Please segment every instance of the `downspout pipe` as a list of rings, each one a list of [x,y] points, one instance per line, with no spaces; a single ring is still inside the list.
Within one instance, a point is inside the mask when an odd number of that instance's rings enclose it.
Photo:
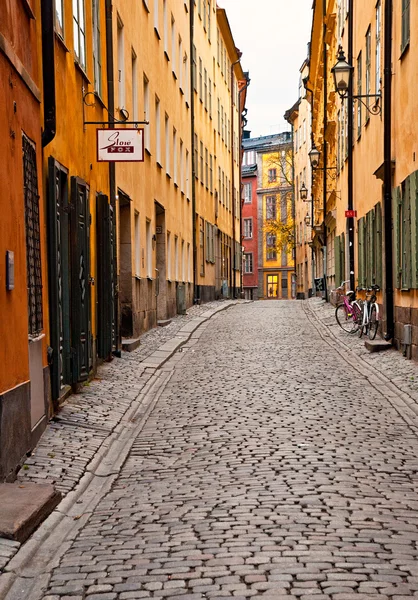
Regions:
[[[347,188],[348,194],[347,209],[352,211],[354,206],[353,175],[353,151],[354,125],[353,106],[354,108],[353,92],[354,82],[351,76],[348,90],[347,107],[348,112],[347,133],[348,154],[347,163],[348,172],[347,179]],[[354,264],[355,266],[354,245],[354,217],[347,218],[348,234],[349,274],[351,291],[355,289]],[[354,15],[353,10],[354,0],[351,0],[349,8],[348,19],[348,61],[351,66],[353,63],[353,50],[354,28]]]
[[[394,301],[393,278],[393,250],[392,227],[392,156],[391,139],[392,117],[392,42],[393,0],[385,0],[384,27],[384,88],[383,92],[384,124],[384,232],[385,254],[385,282],[386,328],[385,339],[389,340],[393,339],[394,333]]]
[[[109,185],[110,203],[113,209],[113,218],[114,246],[113,258],[114,288],[115,289],[113,301],[114,313],[114,350],[113,354],[119,358],[121,355],[121,346],[119,320],[119,308],[118,285],[116,243],[117,238],[116,233],[116,182],[115,163],[109,161]],[[114,124],[114,109],[115,111],[114,96],[113,49],[112,0],[105,0],[106,22],[106,63],[107,85],[108,107],[108,123],[111,128]]]
[[[54,25],[54,0],[42,0],[41,5],[42,37],[42,60],[43,82],[43,100],[44,128],[42,132],[42,147],[46,146],[55,138],[56,132],[56,110],[55,87],[55,72],[54,49],[55,40]]]
[[[193,259],[193,304],[199,303],[200,297],[200,291],[197,284],[198,278],[197,272],[198,268],[196,221],[196,178],[195,149],[195,110],[194,87],[195,83],[194,66],[196,58],[194,48],[194,3],[190,3],[190,20],[189,24],[190,30],[190,54],[191,58],[190,65],[190,80],[191,84],[190,105],[191,129],[191,154],[192,176],[191,188],[192,198],[192,227]]]

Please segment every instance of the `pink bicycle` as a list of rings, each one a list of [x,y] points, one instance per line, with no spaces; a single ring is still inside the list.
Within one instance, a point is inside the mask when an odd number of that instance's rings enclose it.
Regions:
[[[336,305],[335,315],[337,322],[344,331],[350,334],[354,334],[359,330],[362,314],[361,302],[356,299],[355,291],[349,290],[343,296],[343,301]],[[349,283],[349,279],[341,283],[337,290],[344,292],[344,288],[345,284]]]

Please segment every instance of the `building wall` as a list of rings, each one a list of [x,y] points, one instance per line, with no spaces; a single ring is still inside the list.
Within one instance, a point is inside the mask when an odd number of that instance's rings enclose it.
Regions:
[[[45,217],[43,200],[41,125],[41,86],[38,44],[40,33],[40,2],[32,1],[26,10],[23,3],[0,3],[0,103],[2,110],[0,121],[0,133],[3,141],[0,147],[0,160],[2,175],[0,179],[0,253],[2,257],[0,264],[0,334],[2,341],[0,351],[0,480],[13,479],[15,470],[22,458],[33,446],[44,427],[49,408],[47,353],[48,331],[47,282],[46,264]],[[27,255],[26,230],[33,225],[34,239],[40,246],[40,251],[41,303],[42,322],[34,337],[29,340],[28,305]],[[25,214],[23,139],[24,135],[28,138],[35,151],[37,188],[41,200],[39,204],[39,222],[36,226],[36,215]],[[6,251],[14,252],[14,289],[7,291],[6,286]],[[37,346],[38,361],[30,367],[30,354]]]
[[[123,337],[134,337],[157,324],[157,320],[168,319],[177,313],[177,287],[184,286],[187,307],[193,302],[193,258],[191,181],[190,32],[188,2],[167,0],[157,3],[141,2],[132,7],[121,1],[114,3],[113,41],[115,50],[114,73],[117,82],[120,63],[124,64],[123,81],[115,88],[115,103],[117,115],[123,107],[129,111],[129,119],[148,120],[149,124],[145,126],[145,159],[143,163],[117,164],[116,173],[119,200],[118,215],[118,233],[120,294]]]
[[[258,222],[257,199],[257,177],[256,174],[253,176],[243,176],[242,180],[243,186],[247,185],[251,185],[251,202],[243,202],[242,207],[243,231],[243,238],[242,242],[245,255],[252,254],[252,273],[246,273],[244,264],[243,279],[243,286],[245,294],[252,299],[257,299],[258,277],[258,245],[259,233]],[[245,219],[252,219],[252,236],[248,238],[245,234]]]

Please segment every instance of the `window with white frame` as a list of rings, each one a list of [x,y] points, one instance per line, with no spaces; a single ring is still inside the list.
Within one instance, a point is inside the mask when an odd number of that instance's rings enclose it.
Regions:
[[[124,26],[118,14],[117,23],[117,46],[118,74],[118,99],[119,109],[125,108],[125,71],[124,48]]]
[[[55,0],[55,18],[54,20],[55,30],[59,35],[64,40],[64,13],[63,4],[64,0]]]
[[[273,196],[267,196],[266,199],[266,219],[269,220],[276,220],[277,218],[277,200],[275,195]]]
[[[179,149],[179,157],[180,177],[180,189],[183,194],[184,192],[184,151],[183,142],[180,138]]]
[[[101,41],[100,18],[100,4],[99,0],[93,0],[92,8],[93,28],[93,61],[94,83],[94,90],[100,97],[102,93],[102,79],[101,56]]]
[[[159,1],[161,0],[154,0],[154,28],[159,38]]]
[[[86,42],[85,19],[85,0],[73,0],[73,32],[74,52],[77,60],[82,69],[86,70]]]
[[[177,146],[177,132],[175,128],[173,128],[173,181],[176,186],[178,185],[178,165]]]
[[[275,168],[271,168],[273,169],[268,169],[268,182],[271,183],[276,182],[277,180],[277,169]]]
[[[186,150],[185,164],[186,172],[186,198],[189,199],[190,197],[190,175],[189,171],[190,167],[189,162],[190,161],[189,156],[189,152],[190,151]]]
[[[135,247],[134,249],[135,253],[135,276],[140,277],[141,268],[140,267],[140,254],[141,250],[140,243],[140,217],[139,213],[135,210],[134,221],[134,225]]]
[[[366,35],[366,53],[365,76],[365,92],[366,96],[371,95],[371,28],[369,25]],[[366,97],[365,102],[366,100],[366,106],[369,106],[369,98]],[[366,122],[369,118],[368,113],[366,110]]]
[[[144,114],[144,120],[148,122],[148,124],[144,124],[144,146],[150,153],[150,127],[149,122],[150,114],[150,101],[149,86],[149,82],[147,78],[144,73],[143,80],[143,92]]]
[[[155,142],[156,160],[161,166],[161,136],[160,113],[160,100],[156,95],[155,100]]]
[[[132,61],[131,65],[132,81],[132,116],[134,121],[137,121],[139,119],[138,112],[138,79],[137,56],[134,50],[132,48]]]
[[[179,251],[178,236],[175,236],[174,241],[174,251],[175,271],[175,280],[179,282]]]
[[[166,113],[165,116],[165,159],[166,171],[167,175],[171,176],[170,163],[170,132],[171,134],[170,128],[170,124],[169,117]]]
[[[375,37],[376,35],[375,44],[375,94],[379,93],[381,86],[381,4],[380,0],[376,4]]]
[[[146,224],[146,270],[148,278],[152,278],[152,266],[153,262],[152,251],[152,242],[151,221],[147,219]]]
[[[172,71],[175,76],[177,75],[176,50],[176,33],[175,20],[172,14],[171,16],[171,61]]]
[[[170,282],[172,279],[172,239],[171,232],[167,230],[167,278]]]
[[[178,40],[178,59],[179,67],[178,65],[179,82],[179,86],[181,91],[183,92],[184,83],[183,82],[183,48],[182,39],[179,35]]]
[[[164,52],[165,52],[167,57],[168,57],[168,17],[167,4],[167,0],[163,0],[163,24]]]
[[[248,274],[253,273],[253,254],[251,253],[245,253],[244,256],[244,273]]]
[[[247,238],[252,238],[253,234],[253,219],[251,218],[246,218],[243,220],[244,230],[244,237]]]
[[[191,270],[192,272],[191,263],[191,258],[190,243],[188,243],[187,246],[187,262],[188,280],[190,283],[192,279],[192,275]]]

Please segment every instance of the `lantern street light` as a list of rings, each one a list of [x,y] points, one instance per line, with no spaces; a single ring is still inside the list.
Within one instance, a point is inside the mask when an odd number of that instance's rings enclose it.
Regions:
[[[312,143],[312,147],[308,155],[311,163],[311,167],[314,169],[318,168],[320,157],[320,152],[316,147],[313,141]]]
[[[365,107],[370,114],[377,115],[381,113],[381,106],[378,104],[381,97],[381,93],[374,94],[358,95],[349,96],[349,90],[354,69],[354,67],[347,62],[344,52],[340,45],[336,64],[331,70],[332,74],[333,72],[335,89],[341,98],[342,99],[348,98],[360,101]],[[375,98],[375,103],[372,105],[362,99],[369,99],[371,98]]]
[[[307,213],[304,219],[305,224],[309,227],[311,222],[310,215]]]
[[[300,197],[302,201],[306,201],[308,197],[308,190],[304,182],[303,182],[300,189]]]

